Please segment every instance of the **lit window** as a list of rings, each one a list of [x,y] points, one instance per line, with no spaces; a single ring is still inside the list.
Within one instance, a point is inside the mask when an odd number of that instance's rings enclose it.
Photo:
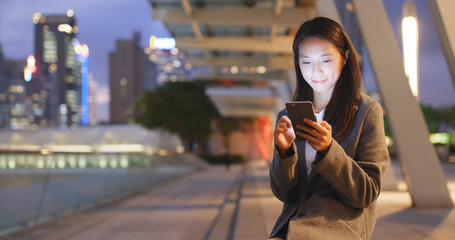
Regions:
[[[127,85],[127,79],[126,78],[122,78],[121,80],[120,78],[120,84],[123,88],[124,87]]]

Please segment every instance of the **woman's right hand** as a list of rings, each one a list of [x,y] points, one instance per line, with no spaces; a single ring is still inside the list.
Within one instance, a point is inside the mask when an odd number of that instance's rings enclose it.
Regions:
[[[291,121],[288,116],[282,116],[276,125],[274,133],[274,137],[275,143],[281,156],[288,150],[295,139],[296,137]]]

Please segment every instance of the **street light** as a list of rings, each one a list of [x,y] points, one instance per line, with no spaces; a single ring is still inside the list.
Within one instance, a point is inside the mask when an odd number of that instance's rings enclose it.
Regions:
[[[419,93],[418,70],[418,26],[416,8],[415,4],[412,0],[408,0],[404,3],[403,8],[402,31],[403,49],[404,67],[406,75],[408,78],[411,90],[413,94],[419,102]]]

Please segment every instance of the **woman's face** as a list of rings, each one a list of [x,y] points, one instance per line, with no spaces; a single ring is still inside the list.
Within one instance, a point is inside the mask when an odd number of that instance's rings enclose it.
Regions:
[[[329,94],[330,97],[336,84],[340,76],[343,67],[346,62],[337,49],[334,44],[324,39],[316,37],[308,37],[301,41],[299,45],[299,64],[301,71],[301,73],[306,81],[312,88],[315,94]]]

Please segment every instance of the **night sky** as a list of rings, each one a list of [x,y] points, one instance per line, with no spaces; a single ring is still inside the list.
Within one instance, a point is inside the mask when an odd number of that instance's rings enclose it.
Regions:
[[[98,120],[103,121],[108,121],[108,56],[109,52],[115,49],[115,40],[120,39],[132,39],[134,31],[139,31],[141,35],[141,46],[146,46],[149,36],[154,35],[161,37],[171,37],[161,22],[152,20],[152,10],[150,4],[145,0],[15,0],[0,0],[0,39],[5,57],[9,59],[25,59],[30,54],[34,53],[33,45],[34,27],[32,20],[33,13],[39,12],[43,15],[65,15],[68,9],[73,9],[79,26],[78,38],[81,43],[89,45],[91,58],[91,71],[95,80],[99,85],[97,93],[98,109]],[[419,57],[421,93],[421,102],[437,107],[455,105],[455,94],[440,46],[426,0],[414,0],[417,6],[420,28],[420,53]],[[401,41],[400,31],[401,17],[402,12],[401,7],[404,0],[383,0],[388,13],[390,21],[397,36],[397,41]]]

